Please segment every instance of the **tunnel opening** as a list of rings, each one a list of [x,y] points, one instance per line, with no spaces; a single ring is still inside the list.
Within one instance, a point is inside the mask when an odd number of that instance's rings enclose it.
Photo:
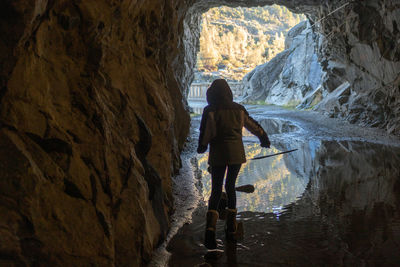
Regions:
[[[307,2],[303,3],[291,3],[276,1],[261,1],[256,4],[283,5],[296,14],[305,14],[309,23],[298,29],[297,34],[306,28],[310,28],[303,41],[304,47],[298,50],[304,52],[309,55],[301,59],[297,56],[292,56],[290,52],[282,55],[268,66],[258,67],[241,80],[239,84],[231,83],[235,91],[238,86],[243,94],[238,100],[243,103],[263,103],[308,110],[312,109],[330,117],[342,119],[354,124],[376,127],[385,129],[390,133],[398,135],[399,129],[399,121],[394,118],[398,115],[396,91],[399,85],[398,72],[399,62],[395,55],[398,49],[392,45],[393,51],[388,46],[388,38],[383,36],[392,36],[393,40],[397,38],[398,34],[394,25],[398,25],[396,13],[394,9],[387,15],[397,23],[392,23],[382,20],[386,15],[380,11],[371,13],[375,22],[372,32],[361,30],[357,21],[366,19],[358,10],[367,10],[374,4],[367,2],[363,3],[343,1],[332,3]],[[218,4],[206,2],[197,2],[189,9],[190,19],[186,19],[186,26],[191,33],[185,36],[183,40],[195,42],[185,48],[191,51],[185,63],[189,68],[182,85],[187,99],[204,98],[204,93],[207,88],[207,84],[195,84],[199,76],[195,73],[200,43],[202,15],[211,8],[225,4],[231,7],[246,6],[251,7],[253,3],[242,4],[238,2],[222,3]],[[374,33],[381,31],[383,34],[378,36]],[[298,40],[292,40],[291,44],[300,42]],[[385,76],[381,70],[387,70]]]
[[[353,134],[358,131],[362,132],[364,128],[358,128],[348,132],[339,127],[333,131],[328,130],[339,126],[335,124],[329,125],[332,121],[322,123],[319,129],[311,127],[307,129],[314,121],[307,115],[300,127],[290,121],[287,125],[284,119],[271,119],[269,113],[282,117],[291,116],[294,122],[301,116],[293,112],[270,110],[264,112],[262,108],[256,107],[253,111],[262,113],[257,118],[262,120],[263,127],[271,126],[270,130],[275,145],[274,151],[281,151],[289,149],[291,144],[302,147],[303,151],[283,160],[285,167],[274,161],[275,166],[280,165],[275,171],[269,170],[266,163],[246,163],[240,182],[250,181],[259,185],[261,190],[253,197],[239,196],[239,208],[243,211],[238,217],[250,226],[250,237],[231,251],[225,246],[225,257],[208,259],[209,254],[197,245],[203,241],[193,235],[197,230],[198,236],[203,231],[204,219],[198,215],[205,214],[205,210],[199,211],[192,216],[196,222],[183,227],[177,237],[171,242],[170,249],[172,253],[179,251],[184,257],[173,255],[170,264],[175,267],[188,262],[199,264],[205,263],[233,266],[239,261],[256,266],[262,263],[294,265],[312,258],[311,262],[322,264],[329,262],[334,264],[383,263],[389,264],[398,260],[398,255],[391,249],[384,249],[386,241],[378,242],[380,248],[376,250],[372,249],[364,255],[359,254],[369,245],[367,243],[387,228],[393,231],[388,240],[398,239],[399,206],[392,201],[393,191],[398,191],[398,168],[392,169],[398,160],[398,141],[382,147],[372,139],[367,140]],[[387,84],[379,82],[383,76],[371,78],[378,83],[367,85],[361,90],[360,81],[354,80],[354,76],[369,76],[362,69],[371,68],[364,60],[370,56],[383,55],[376,46],[369,47],[350,41],[352,47],[342,47],[343,43],[349,42],[342,38],[347,35],[354,37],[351,27],[356,11],[361,6],[349,2],[341,1],[332,6],[318,5],[309,9],[310,24],[322,37],[317,39],[316,54],[311,57],[311,69],[316,70],[315,61],[321,62],[321,79],[316,83],[308,83],[307,93],[301,92],[302,101],[289,105],[304,109],[314,109],[333,118],[340,118],[365,126],[371,126],[367,113],[375,109],[376,114],[382,114],[377,107],[384,102],[373,107],[365,102],[365,92],[380,83],[390,93],[395,87],[389,89],[390,81],[397,81],[398,73],[393,68],[397,63],[379,62],[394,71]],[[195,163],[202,175],[204,202],[210,194],[210,176],[207,170],[207,156],[198,156]],[[245,148],[249,158],[260,153],[260,149],[251,138],[245,138]],[[280,246],[287,241],[294,254],[285,252],[279,253],[274,244],[281,236],[284,241]],[[377,191],[389,189],[391,197],[386,198],[381,193],[373,192],[371,184],[382,183]],[[331,256],[337,252],[347,250],[347,246],[340,242],[353,245],[340,260]],[[281,81],[286,79],[292,87],[290,82],[293,73],[289,70],[280,74]],[[260,92],[250,101],[258,101],[257,96],[265,103],[268,96]],[[261,251],[267,252],[271,261],[257,257]],[[191,252],[183,251],[183,244],[192,243]],[[201,113],[204,104],[195,104],[195,113]],[[357,115],[351,112],[353,101],[358,103]],[[290,196],[284,192],[289,186],[296,194]],[[368,237],[360,242],[355,240],[367,232]],[[383,213],[387,219],[381,220],[374,215]],[[378,259],[381,252],[389,256],[384,260]],[[396,215],[392,216],[388,214],[392,208],[396,210]],[[388,129],[385,121],[381,123],[379,127]],[[330,253],[322,252],[330,250],[331,245],[335,247]],[[383,161],[379,162],[375,159],[381,157]],[[359,63],[354,66],[353,58]],[[278,198],[287,200],[279,203]],[[309,247],[310,242],[318,245]],[[220,233],[224,227],[219,224]],[[376,226],[368,227],[369,222]],[[290,184],[294,181],[302,184]],[[285,229],[282,233],[276,229]],[[286,231],[291,234],[284,237]],[[383,169],[386,174],[379,174]],[[271,206],[265,205],[270,200]],[[386,172],[387,167],[393,171]],[[366,94],[374,95],[372,91]],[[296,242],[301,245],[296,248]]]
[[[285,41],[290,29],[306,19],[305,15],[293,13],[285,6],[273,5],[258,7],[229,7],[227,6],[215,7],[202,14],[201,19],[199,42],[199,49],[196,56],[196,62],[193,81],[190,86],[188,100],[204,100],[205,92],[209,85],[214,79],[222,78],[227,80],[233,92],[235,99],[239,98],[244,95],[245,88],[243,78],[257,67],[271,60],[289,46]]]

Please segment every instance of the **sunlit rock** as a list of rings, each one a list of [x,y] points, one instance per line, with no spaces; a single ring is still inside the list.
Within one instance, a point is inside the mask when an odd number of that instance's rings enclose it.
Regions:
[[[301,103],[319,90],[320,90],[324,74],[318,60],[316,52],[318,35],[313,32],[311,26],[308,21],[303,21],[290,30],[287,37],[285,46],[287,49],[268,62],[258,67],[243,78],[245,94],[244,92],[244,102],[261,101],[271,104],[295,106]]]
[[[400,56],[399,43],[400,33],[399,29],[400,21],[399,9],[395,1],[381,2],[367,1],[346,2],[342,1],[328,1],[318,9],[304,11],[310,15],[314,38],[304,40],[303,44],[309,48],[313,47],[315,55],[305,61],[298,57],[293,59],[279,55],[277,59],[258,67],[244,79],[247,93],[244,100],[251,101],[265,101],[269,103],[281,105],[292,105],[300,104],[298,108],[311,108],[333,117],[339,117],[360,125],[384,128],[391,133],[399,134],[400,124],[399,91],[400,81]],[[339,100],[334,104],[332,92],[346,82],[350,85],[349,94]],[[309,79],[303,79],[303,90],[296,78],[296,70],[303,70],[297,73]],[[315,106],[325,97],[329,98],[325,102],[330,102],[327,106],[321,105]],[[287,60],[291,68],[283,69],[281,60]],[[300,34],[299,28],[295,28],[291,34]],[[299,69],[299,62],[309,64]],[[272,70],[282,71],[282,75],[276,75]],[[255,73],[264,70],[264,75]],[[251,81],[263,78],[266,81]],[[276,66],[266,67],[269,63]],[[294,78],[287,79],[291,74]],[[316,38],[320,34],[324,37]]]

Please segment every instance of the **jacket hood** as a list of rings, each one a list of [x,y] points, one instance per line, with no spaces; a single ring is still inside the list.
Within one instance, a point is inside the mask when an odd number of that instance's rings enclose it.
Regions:
[[[231,90],[226,80],[222,79],[217,79],[213,81],[211,85],[208,89],[206,93],[207,100],[208,104],[217,106],[219,105],[228,104],[233,102],[233,95]]]

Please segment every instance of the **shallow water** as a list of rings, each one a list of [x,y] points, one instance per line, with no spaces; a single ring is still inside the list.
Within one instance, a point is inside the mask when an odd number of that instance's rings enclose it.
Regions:
[[[237,211],[270,212],[279,213],[284,206],[295,201],[301,196],[305,189],[308,182],[308,177],[303,177],[291,170],[286,165],[285,160],[286,154],[269,158],[254,160],[248,160],[242,166],[237,179],[237,186],[252,184],[255,188],[255,192],[250,194],[241,192],[237,192]],[[211,177],[207,170],[208,164],[207,165],[208,153],[198,157],[199,166],[202,171],[202,195],[204,200],[207,201],[211,193]],[[280,150],[274,147],[267,149],[261,147],[255,143],[245,144],[246,159],[249,159],[260,156],[281,152]],[[294,155],[299,152],[293,151]]]
[[[246,135],[245,142],[247,159],[294,148],[300,149],[295,152],[271,158],[249,161],[243,165],[236,185],[253,184],[257,190],[252,194],[237,193],[239,214],[236,218],[244,224],[244,237],[235,244],[227,242],[224,236],[224,221],[219,221],[217,227],[219,250],[210,252],[202,245],[205,226],[205,202],[194,211],[191,223],[185,224],[167,246],[171,254],[169,266],[193,266],[206,263],[213,266],[400,266],[400,147],[367,142],[329,138],[307,138],[307,134],[301,134],[302,126],[276,120],[276,132],[270,136],[273,146],[270,150],[260,148],[256,139]],[[207,155],[200,155],[194,161],[200,169],[202,186],[201,191],[204,201],[208,199],[210,191],[210,179],[207,170]],[[269,125],[274,124],[273,120],[268,122]]]

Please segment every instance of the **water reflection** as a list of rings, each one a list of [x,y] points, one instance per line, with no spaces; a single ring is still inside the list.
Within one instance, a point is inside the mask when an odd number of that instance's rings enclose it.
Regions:
[[[288,155],[280,155],[269,158],[257,160],[248,160],[255,157],[267,155],[280,152],[275,146],[270,149],[261,148],[258,144],[246,144],[245,147],[247,162],[243,164],[238,177],[237,185],[251,184],[255,186],[255,192],[250,194],[242,193],[237,193],[237,207],[238,211],[248,211],[271,212],[277,213],[286,205],[296,200],[303,192],[308,182],[307,177],[300,177],[298,173],[290,170],[286,165],[285,159]],[[202,193],[205,200],[208,200],[211,193],[211,176],[207,171],[208,163],[207,165],[208,153],[198,157],[199,166],[202,171],[202,180],[203,188]]]
[[[257,194],[245,196],[257,199],[243,203],[239,218],[244,224],[245,238],[233,248],[229,247],[224,238],[224,221],[219,221],[217,227],[217,235],[224,243],[225,253],[222,257],[205,260],[206,250],[201,244],[203,238],[205,207],[200,208],[196,213],[191,224],[186,225],[174,239],[169,248],[172,254],[170,266],[192,266],[206,262],[212,266],[250,266],[398,266],[400,261],[400,148],[362,142],[342,141],[321,141],[309,143],[305,142],[297,145],[302,148],[297,155],[288,155],[282,159],[275,158],[263,167],[261,162],[251,167],[251,162],[244,165],[240,183],[255,183],[260,188]],[[264,201],[284,206],[280,214],[273,213],[274,205],[264,208],[264,212],[250,211]],[[255,146],[248,145],[248,157],[265,154]],[[296,184],[296,180],[304,182]],[[207,192],[207,184],[203,190]],[[283,202],[293,202],[287,205]],[[279,189],[285,191],[280,194]]]
[[[292,122],[284,120],[280,120],[269,118],[268,119],[264,119],[260,120],[260,124],[269,135],[276,134],[291,132],[293,132],[299,130],[299,127],[293,124]]]

